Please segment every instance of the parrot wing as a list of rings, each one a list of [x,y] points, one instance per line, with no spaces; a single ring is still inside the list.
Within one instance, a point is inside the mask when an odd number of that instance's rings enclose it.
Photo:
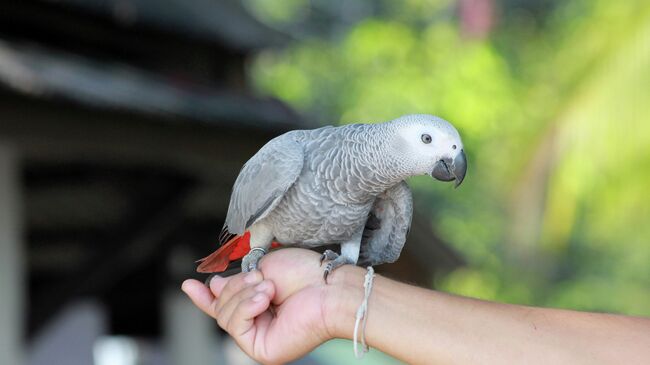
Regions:
[[[200,264],[196,270],[203,273],[222,272],[227,269],[230,263],[243,257],[250,251],[250,234],[246,231],[249,227],[272,211],[299,176],[303,166],[304,158],[303,148],[292,136],[290,132],[270,141],[257,152],[243,167],[235,182],[224,226],[219,237],[219,248],[211,254],[199,260]]]
[[[361,265],[375,265],[394,262],[398,259],[407,237],[411,223],[413,206],[412,195],[407,183],[403,181],[378,196],[371,211],[363,233],[359,263]]]
[[[294,184],[301,172],[304,161],[304,151],[302,146],[288,133],[273,139],[260,149],[243,167],[234,185],[224,227],[224,231],[228,234],[241,235],[254,223],[265,216],[275,208],[289,188]]]

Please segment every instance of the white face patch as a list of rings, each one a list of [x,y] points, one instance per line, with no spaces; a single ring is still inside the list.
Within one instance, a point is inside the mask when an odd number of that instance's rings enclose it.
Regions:
[[[416,165],[412,167],[422,174],[429,174],[436,162],[444,158],[449,158],[453,160],[463,148],[462,142],[458,133],[452,125],[443,120],[430,116],[418,118],[420,116],[412,116],[410,119],[398,122],[397,127],[397,133],[399,137],[399,146],[400,152],[405,154],[405,159]]]

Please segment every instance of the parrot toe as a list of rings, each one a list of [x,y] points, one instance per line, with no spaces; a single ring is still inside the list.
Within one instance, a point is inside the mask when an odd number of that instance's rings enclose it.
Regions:
[[[333,260],[328,262],[324,271],[323,277],[326,284],[327,284],[327,278],[331,272],[332,272],[337,268],[343,265],[348,264],[355,264],[355,262],[348,258],[344,256],[341,256],[337,254],[337,258]]]
[[[320,262],[321,266],[325,260],[328,260],[329,261],[337,259],[339,256],[339,254],[331,250],[328,249],[324,251],[320,258]]]
[[[246,254],[242,260],[241,269],[242,267],[242,272],[249,272],[254,270],[258,270],[258,265],[259,261],[267,251],[261,248],[254,248],[247,254]]]

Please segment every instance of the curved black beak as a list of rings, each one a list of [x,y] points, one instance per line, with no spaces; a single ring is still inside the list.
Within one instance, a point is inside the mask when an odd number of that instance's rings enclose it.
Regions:
[[[467,162],[466,155],[462,149],[453,160],[450,158],[445,158],[438,161],[435,165],[431,174],[433,178],[442,181],[455,181],[455,187],[458,187],[463,181],[465,177],[467,169]]]

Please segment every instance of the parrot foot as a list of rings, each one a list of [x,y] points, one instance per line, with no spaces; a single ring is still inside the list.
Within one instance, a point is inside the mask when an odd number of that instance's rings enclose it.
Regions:
[[[241,267],[243,272],[249,272],[254,270],[258,270],[258,264],[261,258],[267,253],[266,249],[259,247],[253,247],[249,253],[245,255],[242,261]]]
[[[327,284],[327,278],[332,271],[341,266],[346,264],[350,264],[354,265],[355,263],[354,261],[345,256],[342,256],[337,254],[337,257],[333,260],[328,262],[324,271],[323,277],[326,284]]]
[[[325,260],[331,261],[337,259],[339,256],[339,254],[331,250],[328,249],[324,251],[320,258],[320,262],[321,266]]]

